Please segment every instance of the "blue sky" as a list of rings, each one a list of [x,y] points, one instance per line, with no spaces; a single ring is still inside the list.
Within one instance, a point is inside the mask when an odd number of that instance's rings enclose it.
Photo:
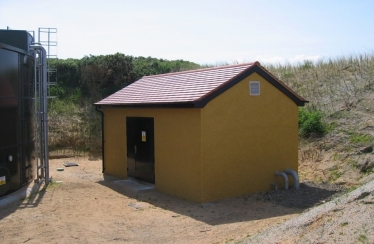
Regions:
[[[6,29],[8,25],[11,29],[38,30],[38,27],[56,27],[58,46],[56,51],[59,58],[81,58],[87,55],[104,55],[119,52],[128,55],[161,58],[170,60],[181,59],[203,64],[211,64],[258,61],[265,63],[299,62],[305,59],[311,60],[324,59],[374,52],[374,1],[318,0],[309,1],[293,0],[266,0],[258,1],[246,0],[216,1],[194,0],[185,1],[169,0],[99,0],[84,1],[74,0],[0,0],[0,29]]]

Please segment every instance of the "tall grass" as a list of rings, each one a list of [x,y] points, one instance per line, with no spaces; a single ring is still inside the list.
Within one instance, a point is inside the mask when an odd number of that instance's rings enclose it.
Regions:
[[[361,99],[366,90],[370,89],[374,89],[374,54],[362,54],[336,58],[337,59],[320,60],[315,63],[309,61],[305,61],[296,65],[286,64],[266,65],[266,68],[273,74],[288,85],[299,94],[309,101],[308,106],[316,110],[322,111],[326,114],[331,114],[337,111],[343,107],[348,107],[357,101]]]
[[[94,109],[91,103],[83,101],[79,103],[67,99],[61,100],[57,98],[49,101],[49,146],[51,151],[58,149],[70,149],[75,152],[83,151],[84,152],[93,152],[101,150],[101,116]]]

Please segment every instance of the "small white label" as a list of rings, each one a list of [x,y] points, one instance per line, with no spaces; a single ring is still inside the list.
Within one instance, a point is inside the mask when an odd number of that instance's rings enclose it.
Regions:
[[[0,179],[0,185],[5,185],[6,183],[6,177],[5,176],[1,176]]]

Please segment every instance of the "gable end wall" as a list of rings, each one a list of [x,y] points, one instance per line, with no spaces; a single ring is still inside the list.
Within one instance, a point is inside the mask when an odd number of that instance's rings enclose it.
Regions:
[[[275,175],[275,171],[282,171],[286,168],[298,170],[298,107],[292,100],[257,73],[253,73],[208,103],[202,111],[202,166],[203,184],[202,188],[203,202],[267,190],[271,189],[271,183],[275,182],[280,186],[284,185],[281,179]],[[249,96],[249,81],[260,81],[261,86],[260,96]]]

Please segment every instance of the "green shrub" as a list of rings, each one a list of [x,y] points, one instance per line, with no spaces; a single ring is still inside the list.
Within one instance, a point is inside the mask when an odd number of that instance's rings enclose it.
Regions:
[[[322,117],[323,117],[321,112],[317,110],[308,110],[305,108],[300,108],[299,111],[299,119],[298,117],[299,131],[300,135],[305,136],[312,134],[322,134],[326,133],[327,129],[327,125],[324,121],[323,123]]]

